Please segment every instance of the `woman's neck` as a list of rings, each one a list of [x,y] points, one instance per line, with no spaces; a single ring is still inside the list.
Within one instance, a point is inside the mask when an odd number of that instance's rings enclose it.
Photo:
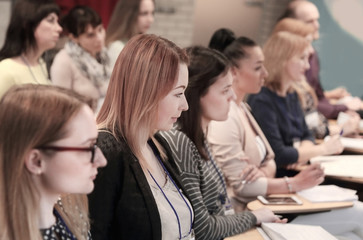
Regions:
[[[56,221],[55,217],[53,213],[54,206],[60,196],[56,195],[52,194],[53,195],[45,196],[41,196],[40,201],[40,205],[39,212],[40,210],[38,222],[39,229],[45,229],[51,227]]]
[[[287,95],[289,88],[290,90],[291,82],[292,80],[289,78],[285,78],[287,77],[283,78],[282,77],[281,82],[280,88],[277,92],[276,90],[277,95],[284,97]]]
[[[22,53],[20,57],[25,59],[25,63],[26,65],[35,66],[39,64],[39,60],[42,54],[38,51],[31,50],[23,53]]]
[[[235,102],[239,104],[240,103],[243,101],[246,95],[246,93],[239,92],[235,91],[236,97],[236,98]]]

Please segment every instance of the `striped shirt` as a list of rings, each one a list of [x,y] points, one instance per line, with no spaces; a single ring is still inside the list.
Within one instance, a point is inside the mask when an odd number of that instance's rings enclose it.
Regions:
[[[224,210],[220,196],[225,194],[223,183],[224,179],[219,177],[223,175],[217,165],[214,166],[213,159],[207,161],[202,159],[194,143],[183,133],[174,129],[169,131],[160,133],[168,142],[173,153],[173,157],[177,168],[177,172],[179,173],[183,184],[191,201],[195,213],[194,226],[193,226],[197,240],[216,240],[241,233],[248,230],[256,224],[256,218],[252,213],[247,211],[233,215],[224,216]]]

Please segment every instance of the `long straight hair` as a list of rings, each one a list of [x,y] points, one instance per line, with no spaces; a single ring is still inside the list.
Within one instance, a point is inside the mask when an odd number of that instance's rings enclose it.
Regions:
[[[38,146],[43,146],[63,138],[68,134],[66,128],[68,121],[79,112],[81,108],[91,101],[74,93],[70,90],[48,85],[36,85],[30,84],[16,86],[10,89],[2,98],[0,102],[0,193],[0,224],[1,228],[0,235],[0,240],[21,240],[25,239],[42,240],[38,224],[40,206],[39,205],[40,194],[32,175],[25,166],[25,158],[30,151]],[[56,206],[72,232],[79,239],[86,239],[88,227],[88,213],[86,199],[84,195],[69,195],[63,198],[64,205],[62,209]]]
[[[181,131],[183,132],[193,141],[202,157],[207,161],[208,157],[204,145],[204,141],[205,137],[202,129],[201,122],[202,117],[201,110],[200,98],[206,95],[208,92],[209,87],[217,81],[219,77],[224,76],[228,71],[230,67],[228,60],[222,53],[216,50],[198,46],[187,48],[187,52],[190,59],[190,62],[188,66],[189,76],[188,88],[186,89],[185,94],[189,107],[188,111],[184,111],[177,121]]]
[[[305,38],[285,31],[281,31],[271,35],[264,45],[263,50],[265,58],[264,64],[269,74],[265,80],[265,86],[269,88],[274,91],[278,91],[281,90],[281,81],[284,74],[286,74],[286,64],[294,55],[302,53],[309,45],[309,41]]]
[[[116,62],[110,81],[107,93],[103,104],[97,116],[97,123],[101,129],[108,129],[114,136],[119,141],[123,139],[128,145],[133,153],[140,159],[142,159],[141,148],[140,143],[146,140],[154,134],[154,129],[157,118],[158,104],[167,94],[172,88],[176,81],[180,64],[188,64],[188,58],[186,53],[172,42],[164,38],[148,34],[143,34],[132,37],[121,52]]]
[[[137,34],[138,34],[137,29],[137,24],[140,10],[141,0],[118,0],[118,1],[113,11],[107,28],[106,35],[106,46],[112,42],[117,40],[126,41]],[[155,5],[155,1],[153,0],[153,1]]]
[[[310,34],[314,34],[314,27],[302,21],[296,19],[290,18],[285,18],[281,20],[274,26],[273,33],[276,33],[281,31],[285,31],[298,35],[302,37],[306,37]],[[305,109],[307,104],[306,94],[304,93],[308,92],[312,96],[315,108],[316,106],[317,108],[318,100],[315,91],[306,80],[298,83],[293,83],[292,88],[297,92],[302,108]]]
[[[15,3],[11,16],[9,25],[6,32],[5,41],[3,46],[0,52],[0,61],[4,59],[13,57],[18,56],[25,52],[29,51],[30,49],[37,50],[38,48],[34,34],[35,31],[40,22],[48,15],[51,13],[55,13],[59,16],[59,7],[51,0],[34,1],[28,0],[20,0]]]

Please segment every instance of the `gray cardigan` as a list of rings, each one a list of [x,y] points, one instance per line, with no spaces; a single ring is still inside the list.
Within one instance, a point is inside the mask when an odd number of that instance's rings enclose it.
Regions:
[[[196,239],[201,240],[220,239],[241,233],[253,227],[256,223],[256,217],[250,212],[246,212],[225,216],[223,207],[219,196],[224,193],[223,185],[218,174],[222,174],[218,167],[215,169],[212,163],[213,159],[207,161],[202,159],[194,143],[183,133],[174,129],[169,131],[159,133],[166,139],[170,146],[175,164],[177,173],[179,173],[183,184],[190,199],[195,213],[194,224],[194,228]]]

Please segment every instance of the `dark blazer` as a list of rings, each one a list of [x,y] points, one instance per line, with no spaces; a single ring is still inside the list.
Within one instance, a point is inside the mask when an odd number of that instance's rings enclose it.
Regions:
[[[110,132],[99,132],[98,145],[104,154],[108,162],[106,167],[100,169],[99,173],[95,181],[95,189],[89,196],[89,203],[91,223],[91,232],[94,240],[119,239],[149,239],[157,240],[161,239],[161,224],[160,217],[156,203],[144,173],[138,160],[124,141],[118,142]],[[186,194],[179,179],[173,170],[174,161],[166,161],[164,164],[175,182],[182,190]],[[156,134],[155,137],[160,144],[165,149],[168,159],[171,160],[172,156],[169,146],[163,138]]]

